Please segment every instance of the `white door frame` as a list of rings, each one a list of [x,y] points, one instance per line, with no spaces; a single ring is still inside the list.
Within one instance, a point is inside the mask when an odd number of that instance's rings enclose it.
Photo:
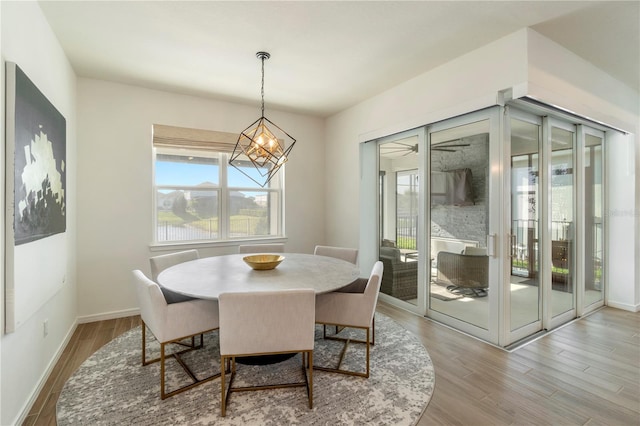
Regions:
[[[425,301],[427,316],[452,327],[491,343],[498,345],[502,297],[499,290],[502,277],[501,267],[504,248],[498,243],[501,239],[502,231],[503,214],[502,210],[504,194],[502,188],[504,171],[502,134],[500,130],[502,126],[502,107],[496,106],[435,123],[427,127],[427,136],[430,143],[432,133],[485,120],[489,120],[489,157],[488,192],[487,203],[489,210],[487,229],[487,244],[489,259],[488,324],[487,330],[478,326],[434,310],[429,307],[428,297]],[[430,208],[426,208],[424,227],[426,236],[430,236],[431,219],[430,214]],[[425,259],[430,259],[430,246],[424,247]],[[430,174],[426,172],[427,178],[425,192],[430,186]],[[426,160],[428,165],[427,169],[430,173],[430,156]]]
[[[417,137],[418,149],[418,159],[417,163],[419,186],[418,209],[418,223],[422,225],[425,214],[425,206],[427,198],[425,194],[426,188],[425,167],[428,150],[425,147],[425,138],[426,132],[424,126],[417,128],[405,131],[381,138],[375,141],[376,151],[379,152],[379,146],[385,143],[392,142],[396,140],[412,137]],[[420,315],[426,315],[426,306],[428,283],[427,277],[426,258],[425,247],[426,245],[425,238],[418,238],[418,267],[417,290],[417,300],[416,304],[411,303],[404,301],[383,293],[378,294],[380,299],[392,305],[397,306]],[[377,241],[377,248],[383,237],[379,234],[380,224],[376,227]],[[380,171],[380,158],[378,152],[376,155],[376,169]],[[378,199],[376,203],[378,214],[381,207]],[[379,221],[379,213],[377,216]]]

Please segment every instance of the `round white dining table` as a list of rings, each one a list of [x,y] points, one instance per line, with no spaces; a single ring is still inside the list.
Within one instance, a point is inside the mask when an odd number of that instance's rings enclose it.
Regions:
[[[242,260],[247,254],[236,254],[203,258],[178,264],[164,270],[158,276],[158,283],[167,289],[183,295],[204,299],[217,299],[221,293],[234,292],[271,291],[302,288],[312,288],[318,294],[335,291],[355,281],[359,276],[359,268],[350,262],[330,257],[316,255],[293,253],[281,253],[286,258],[273,270],[254,270]]]

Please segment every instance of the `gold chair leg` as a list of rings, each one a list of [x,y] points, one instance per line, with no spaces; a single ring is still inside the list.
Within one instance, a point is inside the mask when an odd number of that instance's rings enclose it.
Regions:
[[[313,366],[314,369],[322,371],[332,372],[368,378],[370,375],[370,346],[373,342],[374,336],[372,336],[373,326],[374,322],[371,327],[364,328],[366,331],[365,340],[357,340],[334,336],[336,335],[328,336],[324,336],[325,339],[343,341],[344,345],[342,350],[336,367],[334,368],[318,366]],[[358,372],[342,369],[341,366],[347,350],[350,343],[364,343],[366,346],[366,373]]]
[[[166,397],[165,390],[165,343],[161,343],[160,345],[161,349],[160,360],[160,364],[161,392],[161,398],[163,401]]]
[[[141,320],[142,338],[142,364],[143,366],[147,365],[146,362],[146,325],[143,320],[142,322]]]
[[[302,382],[269,384],[252,386],[242,386],[234,388],[233,383],[236,372],[236,357],[233,355],[221,356],[221,365],[225,364],[230,358],[231,362],[231,376],[228,384],[225,389],[226,368],[221,370],[221,417],[226,417],[226,409],[230,401],[230,397],[231,393],[235,392],[256,391],[272,389],[299,387],[306,387],[309,401],[309,408],[313,409],[313,350],[309,351],[301,351],[302,360],[301,361],[301,367],[305,380]]]
[[[200,333],[200,345],[195,345],[195,335],[191,337],[191,345],[178,342],[168,342],[160,343],[160,357],[150,360],[146,360],[146,326],[143,320],[142,322],[142,365],[145,366],[156,362],[160,362],[161,399],[163,400],[174,395],[190,389],[201,384],[220,377],[221,373],[214,374],[203,379],[198,379],[191,370],[180,357],[181,354],[204,347],[204,333]],[[187,347],[188,348],[168,355],[174,358],[192,380],[192,383],[177,389],[170,392],[165,391],[165,369],[166,354],[165,350],[166,344],[176,343]],[[225,370],[222,364],[221,364],[221,372]]]
[[[335,325],[335,334],[332,336],[327,336],[327,325],[323,323],[323,339],[339,339],[346,340],[343,338],[333,337],[341,331],[349,327],[347,326],[343,326]],[[375,312],[372,320],[371,331],[372,331],[371,338],[371,345],[375,345]],[[354,342],[362,343],[365,341],[355,340],[351,340]]]
[[[225,365],[227,368],[221,368],[220,375],[220,416],[224,418],[227,414],[227,405],[231,396],[231,386],[236,375],[236,356],[220,356],[220,366]],[[228,369],[231,375],[229,379],[229,384],[227,385],[225,391],[225,374]]]
[[[225,384],[225,370],[227,369],[222,369],[221,374],[221,417],[225,417],[226,413],[226,405]],[[221,360],[220,365],[222,366],[226,362],[226,358],[227,357],[221,356]]]
[[[226,407],[229,401],[232,388],[232,384],[235,377],[236,369],[236,362],[234,356],[221,356],[221,361],[220,363],[221,367],[221,372],[220,376],[221,380],[221,417],[226,417]],[[225,386],[226,374],[227,370],[231,375],[229,381],[229,385],[225,391]],[[223,364],[226,368],[222,368]]]
[[[371,345],[375,345],[375,313],[374,313],[372,321],[372,330]]]
[[[366,330],[366,376],[364,377],[368,378],[370,374],[370,342],[369,335],[370,331],[368,327]]]
[[[309,408],[313,410],[313,353],[311,350],[307,355],[308,373],[309,377],[308,384],[309,404]]]

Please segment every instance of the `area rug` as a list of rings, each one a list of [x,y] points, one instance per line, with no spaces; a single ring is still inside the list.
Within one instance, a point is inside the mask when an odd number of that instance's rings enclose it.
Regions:
[[[309,410],[305,388],[295,388],[235,393],[231,395],[226,417],[220,417],[220,378],[161,401],[160,396],[159,364],[141,367],[140,328],[132,329],[104,346],[85,361],[66,383],[57,402],[57,425],[66,425],[360,425],[414,425],[419,419],[433,394],[435,379],[433,365],[426,349],[416,337],[386,316],[376,313],[375,344],[371,350],[371,374],[369,379],[315,370],[313,376],[314,408]],[[239,365],[234,386],[289,381],[293,382],[302,379],[300,354],[288,360],[272,365]],[[205,348],[182,357],[199,378],[219,371],[218,333],[205,334]],[[316,365],[335,366],[342,347],[340,342],[322,339],[322,329],[317,325],[314,359]],[[361,371],[365,369],[365,344],[349,344],[343,367]],[[167,363],[167,391],[188,382],[184,373],[174,360]],[[151,340],[148,344],[149,357],[156,356],[160,350],[157,342]],[[357,331],[347,329],[341,333],[361,337]]]

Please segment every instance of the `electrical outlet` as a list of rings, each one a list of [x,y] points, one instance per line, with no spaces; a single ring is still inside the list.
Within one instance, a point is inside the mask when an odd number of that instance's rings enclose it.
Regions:
[[[47,319],[46,318],[43,322],[43,337],[47,337],[47,336],[49,332],[49,320]]]

